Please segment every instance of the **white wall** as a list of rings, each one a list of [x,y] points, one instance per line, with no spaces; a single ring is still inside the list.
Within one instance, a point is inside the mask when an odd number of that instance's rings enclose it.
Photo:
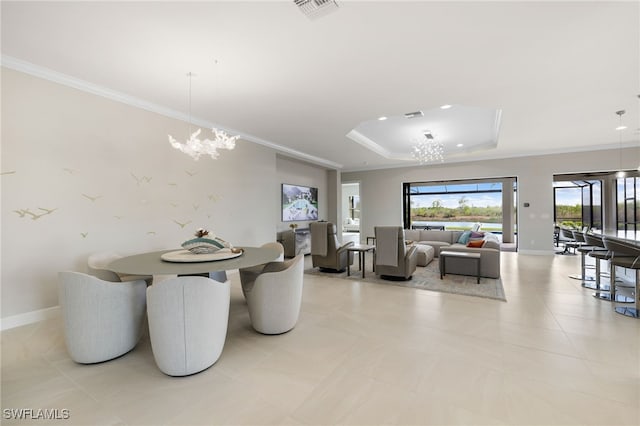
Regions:
[[[343,172],[342,177],[345,182],[360,181],[360,195],[363,208],[361,214],[361,238],[372,235],[374,226],[385,225],[402,225],[402,182],[413,182],[484,178],[493,178],[516,175],[518,184],[518,244],[520,252],[527,253],[551,254],[553,249],[552,233],[553,229],[553,198],[552,183],[554,174],[564,173],[619,170],[621,156],[619,150],[604,150],[602,151],[584,152],[459,163],[448,165],[429,165],[417,167],[355,172]],[[638,150],[633,148],[624,149],[622,156],[623,168],[631,170],[637,168]],[[530,207],[524,209],[523,202],[530,202]]]
[[[197,162],[171,147],[167,139],[168,132],[177,137],[187,136],[187,127],[185,123],[14,71],[2,68],[2,203],[1,208],[2,240],[2,318],[47,308],[57,305],[57,272],[64,270],[84,270],[89,253],[107,250],[138,252],[167,248],[178,248],[199,227],[204,227],[237,245],[257,245],[274,240],[279,217],[280,193],[275,151],[249,142],[239,141],[234,151],[223,151],[218,161],[203,157]],[[294,177],[285,181],[316,184],[316,177],[308,182]]]
[[[288,228],[280,216],[280,184],[284,182],[319,187],[319,218],[328,219],[342,212],[327,210],[336,204],[336,189],[327,182],[330,172],[321,167],[277,155],[273,150],[241,140],[234,151],[223,152],[219,160],[202,159],[197,162],[170,147],[166,134],[188,135],[185,123],[14,71],[2,68],[1,248],[1,266],[2,318],[57,306],[56,273],[62,270],[85,270],[87,256],[96,251],[115,250],[127,253],[177,247],[199,227],[204,227],[237,245],[257,245],[274,240],[276,231]],[[373,171],[342,173],[343,182],[361,182],[362,236],[373,235],[374,225],[402,225],[402,182],[512,176],[518,176],[520,249],[525,252],[550,252],[553,215],[551,182],[553,174],[618,169],[620,156],[617,150],[592,152]],[[634,169],[638,160],[638,149],[627,149],[622,156],[625,168]],[[522,208],[522,202],[532,203],[529,209]]]

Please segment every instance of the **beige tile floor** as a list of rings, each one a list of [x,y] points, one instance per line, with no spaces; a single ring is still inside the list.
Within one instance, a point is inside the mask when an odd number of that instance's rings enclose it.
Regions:
[[[2,332],[2,408],[68,408],[71,419],[56,424],[107,425],[275,424],[280,425],[330,424],[521,425],[640,425],[640,321],[613,314],[611,304],[595,299],[566,275],[577,271],[579,258],[571,256],[529,256],[503,252],[503,280],[508,301],[504,302],[306,275],[302,312],[297,328],[281,336],[263,336],[252,331],[236,273],[231,276],[233,285],[228,336],[223,353],[216,365],[193,377],[167,378],[156,368],[147,336],[131,353],[110,362],[88,366],[74,364],[65,352],[60,320],[51,320]],[[3,419],[2,424],[29,424]]]

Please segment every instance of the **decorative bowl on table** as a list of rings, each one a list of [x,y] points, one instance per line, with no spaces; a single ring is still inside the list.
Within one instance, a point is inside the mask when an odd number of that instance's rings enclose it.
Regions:
[[[222,249],[229,249],[229,251],[234,252],[233,246],[228,242],[218,237],[209,235],[209,231],[201,228],[195,234],[196,238],[183,242],[182,247],[194,254],[209,254],[214,253]]]

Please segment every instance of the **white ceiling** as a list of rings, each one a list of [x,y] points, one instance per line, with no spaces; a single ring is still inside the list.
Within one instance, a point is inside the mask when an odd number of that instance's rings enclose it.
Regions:
[[[415,162],[411,154],[413,146],[420,142],[428,141],[427,134],[431,135],[432,140],[442,144],[445,157],[450,158],[454,156],[462,157],[464,153],[493,148],[497,145],[501,112],[495,109],[446,104],[440,107],[417,111],[409,112],[405,115],[378,118],[362,122],[346,135],[350,138],[387,159],[403,160]]]
[[[339,10],[311,22],[289,1],[243,2],[1,2],[3,65],[29,64],[29,68],[45,68],[169,110],[187,113],[187,72],[194,72],[192,116],[241,133],[246,139],[280,146],[294,154],[345,170],[353,170],[417,164],[384,156],[345,136],[358,125],[381,116],[398,117],[410,111],[435,109],[444,104],[502,112],[496,148],[448,156],[453,161],[599,149],[620,146],[617,110],[627,110],[623,118],[628,129],[622,132],[623,145],[640,145],[640,3],[636,1],[614,2],[521,2],[339,1]],[[438,136],[446,139],[448,131],[472,134],[470,121],[457,120]],[[392,152],[403,152],[405,140],[386,140]]]

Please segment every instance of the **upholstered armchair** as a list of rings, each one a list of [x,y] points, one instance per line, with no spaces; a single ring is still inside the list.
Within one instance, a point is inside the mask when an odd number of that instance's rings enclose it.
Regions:
[[[298,320],[302,301],[304,262],[304,255],[300,254],[294,258],[283,261],[270,262],[264,265],[260,265],[260,270],[245,268],[240,270],[242,289],[247,302],[251,322],[254,329],[262,334],[279,334],[284,333],[294,328]]]
[[[352,241],[340,245],[336,235],[337,231],[335,224],[328,222],[314,222],[310,224],[312,265],[321,269],[337,271],[342,271],[352,264],[353,260],[353,253],[348,251],[348,248],[354,244]]]
[[[411,280],[412,275],[415,271],[417,266],[417,251],[415,246],[406,247],[403,228],[399,226],[382,226],[374,228],[376,240],[375,269],[376,274],[382,278]]]
[[[171,376],[184,376],[194,374],[204,370],[214,364],[219,358],[223,349],[227,333],[230,299],[230,281],[220,282],[202,276],[180,276],[161,281],[147,288],[147,305],[150,341],[154,358],[159,369],[164,373]]]
[[[77,363],[90,364],[114,359],[132,350],[140,339],[145,317],[146,301],[146,283],[142,280],[123,282],[111,282],[83,273],[67,271],[59,273],[59,281],[58,294],[63,316],[65,341],[71,359]]]

